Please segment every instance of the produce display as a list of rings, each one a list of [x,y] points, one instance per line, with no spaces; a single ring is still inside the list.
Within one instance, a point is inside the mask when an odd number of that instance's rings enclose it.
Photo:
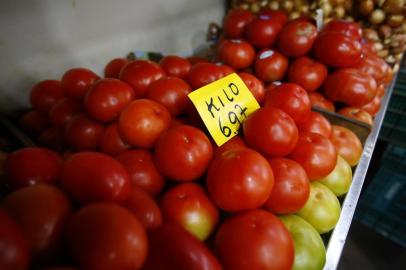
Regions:
[[[322,269],[326,261],[325,245],[320,235],[332,231],[340,216],[340,200],[349,190],[352,179],[352,167],[357,165],[362,153],[362,143],[354,132],[344,127],[333,125],[320,113],[312,111],[312,106],[334,111],[370,124],[379,107],[386,86],[391,80],[391,68],[363,42],[362,30],[357,24],[341,21],[332,21],[319,32],[311,19],[301,17],[290,21],[284,12],[265,9],[256,14],[246,10],[232,10],[224,17],[223,34],[216,46],[216,59],[186,58],[173,55],[165,56],[158,62],[117,58],[106,64],[103,77],[83,67],[67,70],[59,80],[44,80],[34,85],[30,94],[32,109],[21,117],[19,124],[40,146],[23,148],[1,155],[0,188],[4,196],[0,202],[0,252],[0,260],[0,269],[169,269],[186,270],[231,269]],[[232,73],[237,73],[261,106],[242,120],[236,116],[234,123],[240,124],[239,133],[220,146],[213,141],[187,94]]]

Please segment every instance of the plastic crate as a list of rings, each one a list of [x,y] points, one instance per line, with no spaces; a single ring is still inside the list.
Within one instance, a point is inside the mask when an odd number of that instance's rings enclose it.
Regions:
[[[381,165],[374,178],[361,197],[355,214],[355,218],[362,223],[370,227],[374,230],[402,246],[406,247],[406,148],[393,145],[389,145],[382,158]]]

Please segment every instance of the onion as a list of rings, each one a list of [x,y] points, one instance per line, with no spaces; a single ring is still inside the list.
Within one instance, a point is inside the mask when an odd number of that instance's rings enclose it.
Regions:
[[[288,0],[289,1],[283,1],[282,4],[282,9],[287,12],[288,12],[288,13],[292,11],[294,7],[294,3],[293,2]]]
[[[389,26],[385,24],[386,25],[381,25],[378,30],[380,36],[384,38],[387,38],[391,36],[392,34],[392,28]]]
[[[385,20],[385,16],[386,16],[384,11],[380,9],[377,9],[370,13],[369,20],[370,23],[375,25],[380,24]]]
[[[379,52],[377,51],[382,51],[384,48],[383,44],[380,42],[375,42],[373,45],[373,46],[375,50],[375,51]]]
[[[268,5],[271,10],[279,10],[279,2],[275,1],[273,1],[269,2],[269,5]]]
[[[404,6],[406,5],[406,1],[404,0],[386,0],[383,5],[382,7],[385,12],[392,14],[401,14]]]
[[[404,19],[404,18],[403,14],[398,14],[394,15],[389,15],[388,19],[387,20],[387,24],[392,27],[396,27],[401,25],[403,23]]]
[[[345,15],[345,10],[343,6],[336,6],[333,10],[333,17],[340,19],[342,19]]]
[[[300,13],[296,11],[292,12],[289,14],[289,19],[292,20],[296,19],[300,17]]]
[[[328,3],[324,3],[321,7],[323,11],[323,16],[325,17],[329,17],[329,15],[330,15],[332,11],[332,7],[330,3],[326,2]]]
[[[373,29],[369,28],[365,28],[363,31],[363,35],[367,40],[374,41],[378,41],[379,39],[378,33]]]
[[[374,2],[371,0],[363,0],[360,4],[360,11],[361,15],[368,15],[374,8]]]
[[[260,11],[261,7],[260,7],[259,3],[253,3],[252,5],[251,3],[250,9],[252,13],[256,13]]]
[[[388,56],[389,52],[387,49],[384,49],[379,51],[378,50],[377,55],[382,58],[386,58]]]

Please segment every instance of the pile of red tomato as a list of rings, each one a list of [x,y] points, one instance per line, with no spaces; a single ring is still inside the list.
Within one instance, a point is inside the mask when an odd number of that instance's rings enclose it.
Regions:
[[[329,23],[319,34],[311,21],[300,19],[288,22],[285,13],[266,10],[255,16],[247,11],[234,10],[224,18],[224,38],[218,45],[219,65],[202,59],[165,56],[159,63],[143,60],[114,59],[105,66],[104,79],[84,67],[67,70],[60,80],[46,80],[38,83],[31,89],[30,100],[33,109],[21,118],[20,125],[44,147],[24,148],[10,153],[5,160],[1,188],[8,193],[0,202],[0,269],[141,269],[148,270],[169,269],[186,270],[233,269],[322,269],[325,262],[325,248],[320,235],[333,229],[339,218],[340,204],[337,198],[348,191],[352,175],[351,167],[357,164],[363,148],[357,136],[346,128],[332,125],[320,113],[310,111],[312,104],[332,111],[335,102],[351,115],[362,115],[361,120],[371,122],[390,76],[390,69],[363,44],[359,26],[339,21]],[[213,143],[187,96],[190,92],[233,72],[239,74],[261,106],[243,122],[240,134],[219,147]],[[286,83],[273,83],[286,79]]]

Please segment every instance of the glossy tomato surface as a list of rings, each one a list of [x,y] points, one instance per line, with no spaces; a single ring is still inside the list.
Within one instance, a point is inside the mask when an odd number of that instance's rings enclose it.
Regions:
[[[61,85],[60,81],[56,80],[45,80],[35,84],[31,90],[30,95],[30,102],[33,109],[45,115],[47,115],[50,110],[54,104],[64,97],[64,94]]]
[[[288,80],[293,83],[297,84],[304,88],[306,91],[311,92],[315,91],[320,88],[328,74],[328,71],[325,65],[306,56],[297,58],[293,61],[289,68],[288,75]]]
[[[321,94],[317,92],[311,92],[310,94],[309,92],[309,97],[312,107],[318,107],[325,110],[333,112],[335,111],[335,106],[333,102],[327,99]]]
[[[118,124],[115,122],[108,126],[105,130],[101,139],[100,144],[100,151],[109,155],[114,156],[130,148],[130,145],[125,141],[124,140],[120,134],[118,128]]]
[[[303,20],[293,20],[285,25],[280,32],[278,36],[278,42],[279,48],[283,54],[289,57],[297,57],[306,55],[312,48],[312,47],[317,35],[317,30],[315,26],[311,23],[307,21]]]
[[[88,69],[84,68],[74,68],[65,72],[61,80],[61,86],[66,97],[75,99],[81,101],[85,95],[87,91],[100,77],[92,71]]]
[[[372,101],[362,106],[361,109],[365,111],[371,115],[372,116],[377,116],[375,115],[379,112],[381,105],[382,98],[377,95],[372,99]]]
[[[193,66],[190,71],[187,77],[187,80],[193,90],[195,90],[203,86],[219,79],[223,77],[223,72],[221,68],[215,64],[211,63],[204,62],[202,63],[198,63]]]
[[[225,270],[240,270],[263,269],[291,269],[294,261],[294,243],[288,231],[280,220],[272,214],[263,210],[256,209],[240,213],[226,220],[220,227],[217,233],[215,241],[215,250]]]
[[[123,67],[130,62],[130,61],[124,58],[115,58],[108,62],[104,69],[104,77],[107,78],[119,78],[119,75]]]
[[[360,41],[362,40],[362,30],[361,26],[357,23],[347,21],[343,20],[339,20],[335,19],[336,20],[332,20],[325,25],[322,30],[322,32],[334,32],[341,33],[353,39]]]
[[[356,134],[348,128],[342,126],[334,125],[332,127],[332,133],[330,137],[330,141],[332,142],[336,149],[338,154],[342,157],[352,166],[357,165],[361,157],[363,148],[360,140]]]
[[[278,81],[284,78],[286,72],[288,68],[288,58],[279,52],[275,50],[271,49],[263,49],[258,52],[254,65],[255,69],[255,75],[261,80],[265,82],[269,82]]]
[[[336,166],[332,172],[327,176],[319,180],[322,184],[329,188],[337,197],[344,195],[348,192],[352,182],[352,171],[351,167],[345,159],[344,159],[338,154]]]
[[[366,111],[362,109],[354,107],[347,107],[340,109],[337,113],[341,114],[347,117],[361,121],[370,125],[374,124],[373,123],[373,119],[371,115]]]
[[[49,113],[49,119],[52,124],[53,125],[60,128],[64,128],[71,119],[78,114],[80,114],[83,110],[82,104],[75,100],[67,98],[62,98],[64,99],[59,100],[51,109]]]
[[[182,79],[186,79],[187,75],[189,72],[192,66],[192,64],[185,58],[180,57],[175,55],[169,55],[162,58],[159,63],[161,67],[165,72],[168,76],[172,76],[177,77]]]
[[[223,210],[232,212],[256,208],[264,204],[271,192],[274,182],[272,170],[266,159],[262,155],[255,151],[248,148],[240,148],[225,152],[221,155],[216,157],[210,165],[207,175],[207,186],[210,196],[217,206]]]
[[[220,44],[218,50],[218,59],[224,63],[235,69],[241,69],[248,68],[252,63],[255,57],[255,51],[253,47],[246,41],[242,39],[232,39],[230,40],[223,40]]]
[[[288,114],[277,108],[265,107],[259,109],[247,117],[247,118],[243,123],[243,131],[245,142],[251,147],[267,156],[278,157],[286,156],[295,148],[298,138],[298,131],[295,122]]]
[[[229,150],[231,150],[241,148],[246,148],[247,146],[241,136],[237,135],[232,138],[219,147],[217,146],[215,146],[214,151],[214,155],[217,156],[218,156]]]
[[[263,83],[257,78],[253,75],[249,73],[245,72],[240,72],[242,73],[238,73],[238,74],[253,95],[257,101],[257,102],[261,104],[264,98],[265,94],[265,89]]]
[[[229,38],[239,38],[243,37],[245,28],[247,24],[251,22],[254,18],[254,16],[250,11],[237,9],[231,9],[224,18],[223,21],[223,28],[225,36]]]
[[[95,203],[83,207],[73,214],[67,226],[67,240],[75,262],[79,265],[80,269],[98,270],[133,269],[141,269],[147,255],[148,247],[148,242],[145,230],[139,220],[126,209],[116,204],[110,203]]]
[[[67,124],[64,130],[64,135],[65,139],[70,147],[74,150],[79,151],[90,150],[94,150],[98,149],[102,137],[105,129],[103,125],[84,114],[78,114],[73,117]]]
[[[258,48],[263,48],[270,47],[274,44],[277,39],[277,36],[281,28],[281,24],[276,18],[263,14],[255,18],[246,26],[245,31],[245,36],[248,41],[254,46]]]
[[[186,125],[182,125],[173,127],[162,134],[158,140],[155,149],[155,162],[160,172],[165,176],[176,181],[191,181],[198,178],[204,174],[213,156],[213,151],[211,143],[205,134],[200,130],[194,127]]]
[[[332,128],[330,123],[322,114],[317,112],[311,111],[310,115],[309,116],[306,120],[306,121],[298,125],[299,132],[311,132],[320,134],[327,138],[329,138],[332,132]]]
[[[84,204],[100,201],[122,202],[126,200],[129,194],[131,185],[129,175],[123,165],[111,157],[102,153],[92,152],[79,152],[69,157],[63,165],[60,179],[62,188],[79,203]]]

